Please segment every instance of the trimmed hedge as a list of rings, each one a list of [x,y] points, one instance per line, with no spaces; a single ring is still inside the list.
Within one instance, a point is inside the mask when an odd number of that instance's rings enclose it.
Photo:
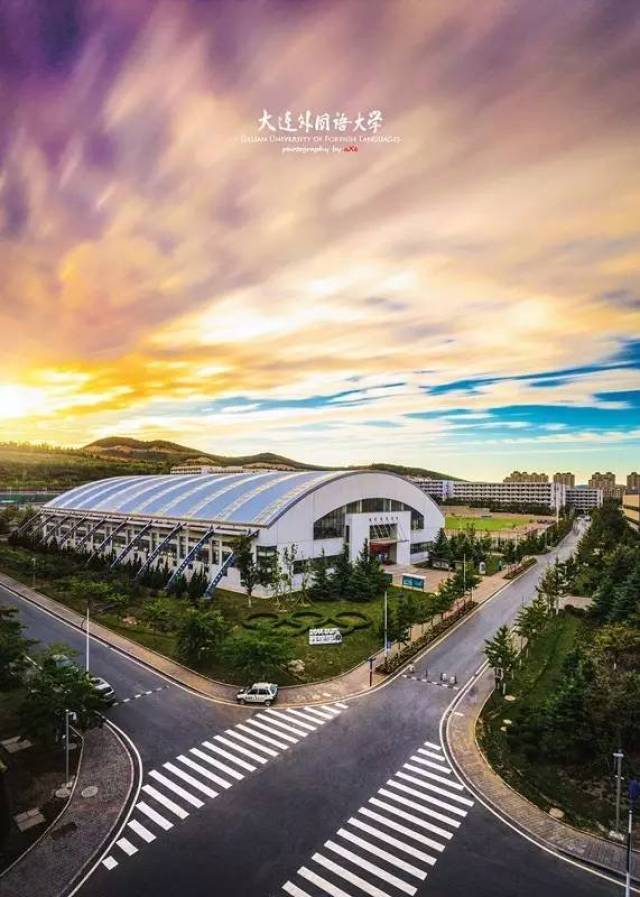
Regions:
[[[270,621],[278,621],[278,615],[274,612],[264,612],[254,613],[249,615],[242,623],[243,627],[250,630],[254,630],[259,626]]]
[[[432,626],[427,633],[409,644],[394,656],[386,659],[376,668],[376,672],[387,674],[392,673],[436,639],[462,617],[469,613],[476,605],[474,601],[460,607],[445,619]]]
[[[338,612],[332,616],[328,617],[316,611],[310,610],[298,610],[281,619],[275,612],[259,612],[251,614],[242,623],[243,627],[254,632],[260,625],[269,624],[274,629],[280,629],[292,635],[302,635],[311,628],[325,628],[334,627],[339,628],[343,636],[349,635],[355,631],[368,628],[373,625],[373,621],[365,615],[356,610]]]
[[[534,557],[529,557],[523,561],[513,570],[505,574],[503,578],[509,580],[513,579],[532,566],[537,563],[537,559]]]

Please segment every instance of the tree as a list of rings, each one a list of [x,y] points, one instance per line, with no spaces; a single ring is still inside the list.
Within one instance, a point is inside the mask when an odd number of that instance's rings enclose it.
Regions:
[[[328,571],[328,566],[325,553],[323,548],[321,555],[311,561],[311,571],[312,581],[309,592],[312,600],[319,601],[330,600],[334,595],[332,591],[332,586]]]
[[[229,632],[229,625],[220,612],[209,608],[190,607],[184,611],[179,623],[177,633],[177,651],[180,658],[187,663],[196,667],[212,660],[216,655],[221,644]]]
[[[501,675],[503,683],[509,678],[517,659],[517,654],[509,628],[504,624],[497,631],[493,639],[485,640],[485,648],[484,652],[492,669]]]
[[[265,627],[258,627],[250,632],[242,632],[227,639],[222,648],[222,656],[236,671],[254,680],[274,678],[283,667],[294,658],[295,652],[293,642],[286,636]]]
[[[450,562],[452,559],[452,555],[448,538],[443,527],[439,532],[438,536],[431,550],[430,554],[432,559],[440,560]]]
[[[610,611],[608,617],[612,621],[623,621],[628,619],[633,615],[637,615],[640,598],[640,563],[638,563],[632,573],[615,589]]]
[[[256,562],[254,556],[251,537],[245,535],[241,535],[238,540],[234,551],[235,557],[235,562],[239,572],[241,585],[245,588],[247,594],[248,606],[251,607],[253,592],[256,586],[262,583],[264,578],[263,574]]]
[[[566,584],[565,572],[563,567],[556,558],[555,563],[547,567],[536,588],[538,595],[542,596],[546,602],[550,613],[557,612],[560,598],[566,591],[567,582]]]
[[[516,618],[516,626],[518,634],[527,641],[527,652],[529,646],[540,632],[543,628],[548,618],[548,607],[546,601],[538,594],[529,605],[523,605],[520,609]]]
[[[102,712],[106,705],[105,698],[96,691],[94,683],[90,675],[75,665],[59,668],[46,659],[29,681],[23,702],[19,709],[21,732],[41,744],[50,747],[59,741],[64,731],[66,710],[76,714],[79,727],[84,730],[100,725],[102,721]]]
[[[282,556],[282,583],[286,598],[291,599],[293,592],[295,569],[298,557],[298,549],[297,544],[293,543],[285,547]]]
[[[351,597],[351,589],[353,573],[353,566],[349,558],[349,546],[345,543],[342,551],[336,560],[334,567],[333,572],[330,576],[330,586],[332,597],[336,600],[343,600]]]
[[[0,606],[0,686],[10,686],[19,680],[27,662],[25,657],[30,647],[37,643],[33,640],[24,637],[24,627],[18,618],[18,610],[13,607]]]

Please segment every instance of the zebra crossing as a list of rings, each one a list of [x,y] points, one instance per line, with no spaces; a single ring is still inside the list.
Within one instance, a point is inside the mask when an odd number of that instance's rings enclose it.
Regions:
[[[374,897],[395,897],[399,894],[414,895],[460,827],[473,803],[466,795],[465,787],[455,778],[439,745],[426,740],[402,767],[352,816],[336,832],[282,887],[280,892],[291,897]]]
[[[338,703],[330,705],[315,705],[298,708],[266,709],[251,716],[235,726],[215,735],[147,773],[134,809],[121,834],[115,841],[109,854],[102,861],[102,866],[109,871],[115,869],[123,859],[134,855],[147,844],[151,844],[162,834],[188,818],[190,814],[275,758],[348,709],[348,704]]]

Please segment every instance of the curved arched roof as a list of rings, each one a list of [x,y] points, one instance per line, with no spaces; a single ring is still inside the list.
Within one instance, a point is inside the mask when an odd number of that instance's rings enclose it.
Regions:
[[[270,526],[290,507],[306,495],[331,482],[342,478],[361,475],[364,471],[326,471],[317,470],[304,472],[260,471],[224,474],[166,475],[141,475],[109,478],[77,487],[48,502],[44,507],[49,509],[122,515],[136,517],[157,517],[262,526]],[[385,473],[384,476],[398,478],[393,474]]]

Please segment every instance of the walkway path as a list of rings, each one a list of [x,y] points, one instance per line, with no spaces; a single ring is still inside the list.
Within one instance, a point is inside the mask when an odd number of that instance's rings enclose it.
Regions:
[[[77,781],[71,797],[65,809],[49,829],[0,879],[0,891],[4,897],[56,897],[64,893],[97,854],[116,824],[127,801],[133,781],[133,769],[128,753],[120,739],[109,726],[85,732],[83,749]]]
[[[492,671],[487,669],[463,696],[448,717],[445,730],[445,744],[453,762],[472,791],[479,795],[502,816],[540,843],[555,851],[611,872],[623,873],[626,867],[626,853],[623,846],[572,827],[555,819],[511,788],[490,766],[480,749],[476,739],[476,725],[484,705],[492,693],[494,684]],[[640,862],[635,850],[632,865],[634,880],[640,873]]]

